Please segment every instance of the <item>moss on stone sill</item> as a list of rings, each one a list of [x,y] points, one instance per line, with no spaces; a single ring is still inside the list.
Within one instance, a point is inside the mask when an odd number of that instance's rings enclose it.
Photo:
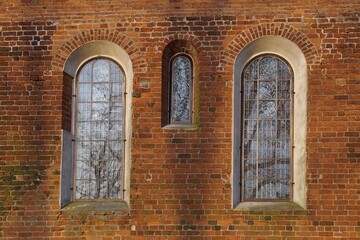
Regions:
[[[126,202],[122,201],[78,201],[70,203],[61,209],[63,211],[113,211],[122,211],[126,212],[130,209],[129,208]]]

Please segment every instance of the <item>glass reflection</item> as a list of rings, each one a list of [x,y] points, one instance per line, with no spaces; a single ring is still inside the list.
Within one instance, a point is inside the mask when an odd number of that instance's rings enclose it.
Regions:
[[[177,122],[182,123],[186,123],[190,122],[191,104],[191,99],[190,101],[191,93],[190,95],[191,90],[192,72],[191,74],[192,69],[191,62],[189,58],[185,56],[177,56],[172,62],[172,77],[171,81],[172,85],[171,93],[171,122],[175,123]]]
[[[288,199],[290,195],[290,166],[291,148],[290,144],[291,108],[291,73],[286,63],[276,56],[269,55],[255,58],[244,70],[243,89],[244,89],[243,102],[243,130],[242,151],[244,171],[243,175],[244,185],[244,199]]]
[[[84,66],[78,76],[77,89],[78,102],[77,107],[76,136],[75,142],[76,152],[76,174],[75,178],[76,196],[77,199],[92,199],[119,198],[121,184],[120,181],[120,176],[122,165],[122,130],[123,126],[122,121],[122,86],[123,76],[121,71],[117,65],[110,61],[105,59],[92,60]]]

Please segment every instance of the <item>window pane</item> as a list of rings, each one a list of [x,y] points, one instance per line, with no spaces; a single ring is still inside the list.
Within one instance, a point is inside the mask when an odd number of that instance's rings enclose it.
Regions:
[[[92,141],[90,147],[91,145],[90,152],[90,160],[92,163],[90,164],[96,164],[93,162],[98,161],[105,160],[107,159],[107,155],[106,142],[104,141]]]
[[[244,183],[244,197],[247,198],[253,199],[256,198],[257,189],[256,188],[256,174],[257,176],[256,167],[256,162],[255,164],[251,162],[245,161],[244,168],[245,168],[244,177],[246,180]]]
[[[77,161],[84,160],[88,161],[90,158],[90,142],[82,141],[78,141],[77,144],[76,149],[77,149],[76,153],[76,157]]]
[[[290,101],[286,100],[285,101],[283,100],[279,100],[278,102],[278,106],[277,110],[278,118],[281,119],[289,119],[290,117]]]
[[[108,194],[108,198],[111,199],[115,199],[120,197],[120,191],[121,193],[120,185],[120,181],[118,177],[117,179],[111,180],[108,181],[109,184],[108,189],[109,190]],[[118,171],[120,171],[119,169]]]
[[[276,136],[276,120],[259,120],[258,123],[259,130],[258,134],[258,138],[261,139],[274,139]]]
[[[91,61],[84,66],[78,76],[77,95],[77,113],[75,146],[76,148],[76,170],[75,181],[76,193],[75,195],[77,199],[96,199],[119,198],[121,186],[120,177],[122,162],[122,135],[123,121],[122,95],[123,97],[122,86],[123,76],[119,67],[111,61],[104,59],[100,59]]]
[[[110,127],[108,133],[108,140],[115,140],[120,141],[122,136],[122,126],[121,122],[112,122],[110,125]]]
[[[91,136],[91,140],[98,141],[96,140],[101,140],[106,141],[108,136],[108,130],[109,126],[107,122],[93,122],[92,125]]]
[[[104,60],[102,59],[100,60],[95,60],[93,64],[93,75],[92,82],[108,82],[109,80],[109,66],[110,64],[108,60]]]
[[[94,121],[106,121],[108,120],[109,108],[109,103],[94,103],[93,102],[91,112],[93,122]]]
[[[177,56],[172,62],[172,74],[171,83],[172,87],[171,92],[172,92],[171,97],[171,105],[170,110],[171,114],[171,123],[189,123],[191,119],[190,120],[191,114],[191,102],[190,97],[191,99],[192,69],[191,62],[189,58],[184,56]]]
[[[117,141],[112,141],[110,142],[109,143],[109,160],[119,162],[121,162],[122,156],[122,154],[121,143]]]
[[[278,79],[287,81],[287,83],[290,78],[291,80],[291,75],[289,69],[289,68],[286,63],[281,60],[282,59],[277,59],[278,66],[278,70],[277,75],[278,73]]]
[[[260,81],[259,84],[259,99],[275,99],[276,97],[276,81]]]
[[[244,107],[245,115],[245,119],[257,119],[258,115],[257,117],[257,111],[258,107],[257,105],[257,101],[247,100],[249,101],[245,101],[245,109]]]
[[[119,102],[110,102],[110,107],[109,111],[110,117],[110,121],[122,121],[122,109],[123,111],[122,104]]]
[[[77,139],[80,140],[90,140],[90,123],[88,122],[78,122],[77,129]]]
[[[260,80],[275,80],[277,76],[277,62],[275,57],[269,56],[270,57],[265,57],[261,58],[258,64],[259,64],[259,76]]]
[[[120,103],[122,102],[122,95],[121,97],[122,89],[122,85],[116,82],[114,83],[110,83],[110,90],[111,88],[110,92],[111,96],[110,94],[110,101]]]
[[[256,139],[257,137],[257,121],[255,120],[244,120],[244,140],[247,139]]]
[[[98,84],[98,83],[92,85],[92,101],[97,102],[108,102],[109,100],[109,84],[107,83],[102,83]]]
[[[243,88],[244,90],[242,116],[243,120],[242,153],[244,163],[243,178],[243,199],[247,200],[264,199],[288,199],[290,196],[290,189],[291,133],[291,74],[287,64],[277,57],[269,55],[270,56],[259,57],[251,62],[244,70]]]
[[[277,88],[278,94],[278,99],[290,99],[290,90],[291,92],[290,85],[290,81],[285,80],[283,81],[284,80],[279,80],[278,83],[278,90]]]
[[[275,154],[275,141],[271,140],[259,140],[258,143],[258,161],[260,164],[262,160],[267,159],[273,159]]]
[[[257,97],[257,82],[249,81],[248,83],[247,81],[244,87],[245,87],[245,99],[256,99]]]
[[[276,118],[276,101],[258,101],[259,107],[258,118],[264,119],[275,118]]]
[[[254,81],[258,80],[258,73],[259,75],[258,65],[259,59],[255,59],[253,62],[253,64],[250,64],[245,70],[244,78],[245,82],[247,80]]]
[[[286,160],[290,158],[290,140],[278,140],[277,143],[277,159],[284,160]]]
[[[78,108],[77,117],[78,121],[90,121],[91,119],[91,103],[81,103],[79,102],[77,106]]]
[[[277,138],[280,139],[288,139],[290,135],[290,120],[278,120],[277,123]]]
[[[92,174],[91,167],[89,163],[89,161],[79,161],[79,159],[76,163],[77,179],[82,180],[88,180],[92,178],[91,175]]]
[[[89,183],[90,183],[88,179],[86,180],[82,180],[76,179],[76,198],[79,199],[84,199],[89,198]]]
[[[91,100],[91,84],[78,84],[78,102],[90,102]]]
[[[255,140],[245,140],[244,143],[244,149],[243,154],[245,159],[256,159],[257,157],[257,141]]]
[[[81,70],[79,74],[78,84],[79,82],[79,84],[84,83],[92,82],[91,73],[91,64],[86,64]]]

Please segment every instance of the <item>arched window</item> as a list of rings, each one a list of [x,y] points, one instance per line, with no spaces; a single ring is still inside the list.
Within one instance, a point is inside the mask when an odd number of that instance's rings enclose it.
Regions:
[[[290,200],[292,192],[292,176],[291,172],[292,166],[292,104],[293,82],[292,71],[287,63],[280,58],[274,55],[263,55],[251,60],[249,64],[244,68],[242,76],[242,89],[244,89],[242,103],[242,133],[241,147],[242,167],[243,171],[242,176],[242,201],[267,200]]]
[[[232,204],[235,209],[248,209],[260,210],[273,208],[286,210],[306,208],[307,195],[306,176],[306,140],[307,118],[307,64],[304,54],[296,44],[285,38],[276,36],[264,36],[249,43],[241,50],[234,62],[233,135]]]
[[[170,64],[171,66],[170,93],[170,97],[169,114],[170,124],[191,124],[192,120],[192,89],[193,69],[192,62],[189,56],[182,54],[173,57]]]
[[[75,150],[74,153],[74,172],[75,178],[74,185],[74,195],[75,199],[117,199],[121,198],[123,162],[123,136],[125,113],[123,91],[125,84],[124,74],[117,64],[108,59],[101,58],[92,60],[83,65],[76,79],[76,93],[74,131],[75,140],[74,145]]]
[[[163,50],[162,59],[162,70],[161,93],[161,126],[167,129],[174,129],[179,128],[188,129],[192,129],[196,128],[199,122],[199,97],[199,79],[200,75],[198,70],[199,68],[199,54],[194,44],[190,41],[186,40],[177,39],[168,43]]]
[[[123,209],[130,201],[130,182],[131,150],[132,122],[131,113],[133,73],[132,62],[127,52],[118,45],[108,41],[101,40],[88,43],[80,46],[69,55],[64,65],[63,79],[62,138],[62,144],[60,198],[60,207],[72,208],[93,209],[102,209],[103,204],[93,200],[103,199],[120,200],[118,201],[108,201],[107,205],[114,209]],[[77,200],[82,203],[71,203]]]

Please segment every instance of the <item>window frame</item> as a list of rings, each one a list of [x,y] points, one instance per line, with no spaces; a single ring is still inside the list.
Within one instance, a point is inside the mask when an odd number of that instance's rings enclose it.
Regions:
[[[192,57],[190,55],[183,52],[182,52],[172,55],[169,62],[169,75],[168,80],[169,78],[168,91],[168,124],[172,126],[186,126],[193,125],[194,113],[193,104],[194,106],[194,98],[193,100],[194,92],[193,94],[194,88],[194,65]],[[189,122],[173,121],[172,115],[173,97],[173,87],[174,83],[173,74],[173,64],[175,60],[180,57],[184,57],[188,60],[190,64],[190,68],[189,97]]]
[[[294,72],[291,66],[286,59],[275,53],[263,53],[258,55],[254,56],[247,61],[243,68],[241,72],[241,92],[242,90],[241,98],[240,123],[241,125],[239,129],[241,130],[240,143],[240,156],[241,165],[240,182],[241,186],[240,191],[240,201],[243,202],[288,202],[293,200],[293,182],[294,184],[293,175],[293,154],[294,142],[293,142],[294,117]],[[245,130],[243,129],[244,125],[244,108],[245,96],[244,92],[245,86],[245,78],[244,76],[247,69],[255,60],[263,58],[269,56],[280,60],[288,67],[290,75],[290,98],[289,96],[290,104],[290,131],[289,135],[290,139],[290,167],[290,172],[289,185],[290,189],[289,198],[276,199],[264,198],[259,199],[255,198],[253,199],[245,198],[245,182],[244,172],[245,168],[244,163],[245,163],[244,158],[243,144],[244,140],[244,134]],[[259,121],[258,116],[255,121]],[[278,117],[274,120],[278,121]],[[278,81],[276,78],[276,84]],[[257,103],[257,107],[259,106]],[[278,72],[275,73],[278,74]],[[278,100],[278,98],[275,99]]]
[[[278,36],[269,35],[260,37],[248,43],[244,47],[239,47],[240,51],[235,57],[232,65],[233,71],[233,92],[232,104],[233,108],[232,125],[232,167],[231,180],[232,190],[231,205],[233,209],[240,210],[281,210],[306,209],[307,203],[307,151],[307,143],[306,139],[307,131],[307,105],[308,99],[307,95],[308,89],[308,66],[306,58],[299,46],[287,38]],[[294,74],[293,81],[294,88],[293,133],[294,148],[293,151],[293,194],[292,201],[284,202],[242,202],[240,196],[241,192],[240,175],[241,171],[239,142],[240,136],[241,108],[240,104],[242,96],[241,81],[241,74],[245,65],[248,61],[261,54],[274,54],[285,59],[292,69]]]
[[[82,201],[106,201],[123,200],[125,188],[124,187],[124,174],[126,165],[125,156],[126,147],[125,149],[126,135],[125,136],[126,125],[126,81],[126,76],[124,71],[120,64],[114,60],[108,57],[102,56],[95,56],[95,57],[88,59],[81,64],[74,78],[74,82],[72,112],[72,124],[73,148],[73,175],[72,200],[73,202]],[[94,198],[82,199],[76,197],[76,172],[77,168],[76,166],[77,162],[77,158],[76,154],[77,150],[76,145],[77,134],[78,106],[78,87],[80,75],[81,72],[86,65],[92,62],[98,60],[104,60],[109,61],[117,66],[122,76],[122,90],[121,94],[122,100],[122,134],[120,142],[122,151],[121,156],[120,184],[119,198]],[[93,74],[91,71],[91,80],[93,78]],[[93,72],[93,66],[90,67]]]
[[[131,154],[132,118],[132,99],[134,75],[132,59],[125,49],[121,46],[113,42],[106,40],[96,40],[82,44],[72,51],[64,62],[62,68],[63,72],[62,79],[64,86],[62,90],[62,99],[63,103],[62,110],[62,119],[61,158],[60,184],[59,187],[60,192],[59,201],[59,208],[63,210],[78,210],[91,208],[89,210],[102,210],[106,209],[121,210],[129,209],[130,201],[130,184],[131,162]],[[127,112],[125,117],[126,127],[124,134],[127,141],[123,142],[125,146],[124,151],[125,156],[123,160],[125,162],[123,168],[123,200],[99,202],[100,201],[73,202],[73,157],[73,138],[72,134],[74,94],[74,80],[80,67],[88,60],[97,57],[109,58],[119,65],[123,71],[126,82],[126,89],[123,89],[126,105],[123,105]]]

